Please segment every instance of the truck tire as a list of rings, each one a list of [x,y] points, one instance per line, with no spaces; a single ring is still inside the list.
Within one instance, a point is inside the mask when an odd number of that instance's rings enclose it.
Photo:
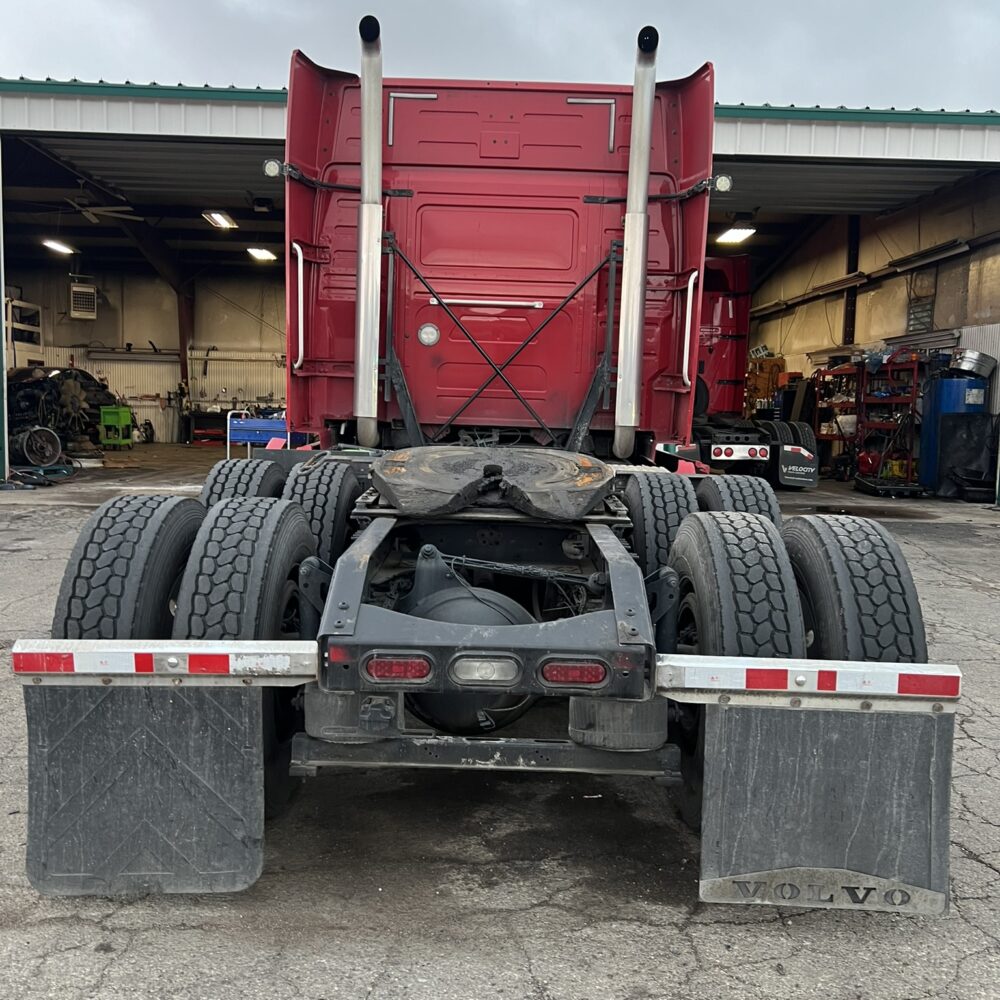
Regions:
[[[206,511],[197,500],[172,496],[120,496],[101,505],[86,522],[74,547],[62,579],[52,624],[53,639],[169,639],[173,625],[172,606],[190,551]]]
[[[303,560],[315,554],[316,545],[303,510],[290,501],[272,498],[238,497],[222,501],[210,509],[196,537],[178,595],[174,639],[251,640],[307,638],[299,634],[297,570]],[[300,782],[288,775],[292,737],[301,727],[298,711],[293,706],[296,688],[262,688],[264,737],[265,815],[272,818],[283,810]]]
[[[769,435],[772,445],[794,444],[792,431],[788,423],[781,421],[762,420],[756,422],[757,427],[763,430]]]
[[[800,421],[797,421],[788,423],[793,439],[793,443],[807,450],[814,455],[817,453],[817,442],[814,430],[810,424]]]
[[[807,655],[813,659],[927,663],[927,647],[922,614],[912,576],[897,543],[881,525],[865,518],[843,515],[793,517],[782,530],[800,596],[809,642]]]
[[[362,489],[354,470],[347,462],[324,461],[317,464],[305,464],[295,467],[285,482],[281,498],[297,503],[303,509],[316,543],[318,558],[332,567],[346,548],[351,512]]]
[[[644,576],[648,576],[666,564],[671,545],[684,519],[699,509],[694,488],[689,478],[675,473],[649,471],[630,474],[623,496],[633,526],[632,545]]]
[[[668,563],[679,575],[681,600],[678,612],[678,652],[706,655],[797,658],[806,655],[806,637],[799,597],[787,552],[775,525],[760,515],[736,512],[705,512],[691,515],[678,532]],[[682,705],[673,738],[681,748],[680,810],[683,821],[696,830],[700,825],[704,751],[703,714],[701,709]]]
[[[140,896],[159,892],[238,892],[255,882],[262,866],[260,772],[247,764],[248,746],[260,729],[259,704],[248,704],[252,690],[115,686],[49,685],[24,689],[28,726],[28,826],[26,865],[30,883],[44,895]],[[104,503],[86,523],[67,566],[53,621],[53,638],[168,640],[174,629],[173,601],[206,509],[197,499],[172,496],[124,496]]]
[[[234,497],[280,497],[285,481],[285,473],[281,466],[269,460],[253,459],[228,459],[219,462],[210,470],[202,489],[200,499],[207,508],[222,500]]]
[[[777,498],[771,486],[761,478],[747,475],[708,476],[701,480],[696,490],[700,511],[742,512],[762,515],[781,528],[781,514]]]

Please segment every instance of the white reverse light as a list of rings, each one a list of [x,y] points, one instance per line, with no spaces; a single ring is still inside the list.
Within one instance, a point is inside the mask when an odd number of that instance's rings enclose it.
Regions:
[[[266,262],[276,261],[277,257],[273,252],[265,248],[250,247],[246,249],[248,253],[255,261]]]
[[[437,326],[432,323],[425,323],[418,330],[417,335],[419,342],[425,346],[434,346],[439,340],[440,336],[440,332]]]

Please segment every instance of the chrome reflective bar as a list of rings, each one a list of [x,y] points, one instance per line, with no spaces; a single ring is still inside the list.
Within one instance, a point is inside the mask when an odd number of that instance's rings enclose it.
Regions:
[[[797,710],[814,709],[846,711],[908,713],[954,713],[961,694],[962,673],[957,665],[809,660],[669,654],[656,656],[655,694],[677,701],[708,705],[749,706]]]
[[[89,685],[127,683],[142,685],[208,684],[233,686],[260,683],[270,685],[298,685],[316,679],[321,665],[321,652],[318,642],[302,641],[165,640],[45,640],[17,640],[12,649],[12,670],[22,684],[82,684]]]

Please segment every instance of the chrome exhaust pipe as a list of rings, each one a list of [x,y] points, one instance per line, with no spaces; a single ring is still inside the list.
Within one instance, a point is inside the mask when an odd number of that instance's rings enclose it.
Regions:
[[[382,133],[383,81],[379,22],[373,15],[367,15],[358,23],[361,42],[361,200],[358,219],[358,254],[356,300],[354,403],[358,442],[366,448],[378,445],[378,374],[383,220],[382,199]]]
[[[614,454],[621,459],[628,459],[634,451],[635,434],[639,421],[643,334],[648,243],[648,198],[652,120],[655,91],[655,58],[659,35],[655,28],[648,26],[639,31],[632,101],[631,129],[621,284],[621,306],[618,338]]]

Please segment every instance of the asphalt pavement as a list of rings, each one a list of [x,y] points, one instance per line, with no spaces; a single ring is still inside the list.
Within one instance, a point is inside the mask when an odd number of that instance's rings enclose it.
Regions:
[[[16,638],[46,636],[64,565],[79,528],[96,502],[118,490],[195,492],[195,478],[187,471],[160,472],[148,462],[114,475],[88,478],[36,494],[0,494],[0,997],[190,1000],[500,1000],[705,1000],[1000,998],[1000,601],[1000,514],[983,507],[935,502],[875,501],[839,487],[787,497],[789,511],[865,507],[896,533],[910,562],[923,603],[932,659],[960,664],[966,679],[955,749],[951,837],[952,911],[944,920],[855,912],[706,905],[697,901],[698,842],[680,822],[668,792],[647,780],[464,772],[342,772],[308,781],[288,815],[268,827],[265,871],[256,886],[241,894],[120,900],[41,898],[25,879],[26,735],[20,688],[10,674],[9,647]]]

